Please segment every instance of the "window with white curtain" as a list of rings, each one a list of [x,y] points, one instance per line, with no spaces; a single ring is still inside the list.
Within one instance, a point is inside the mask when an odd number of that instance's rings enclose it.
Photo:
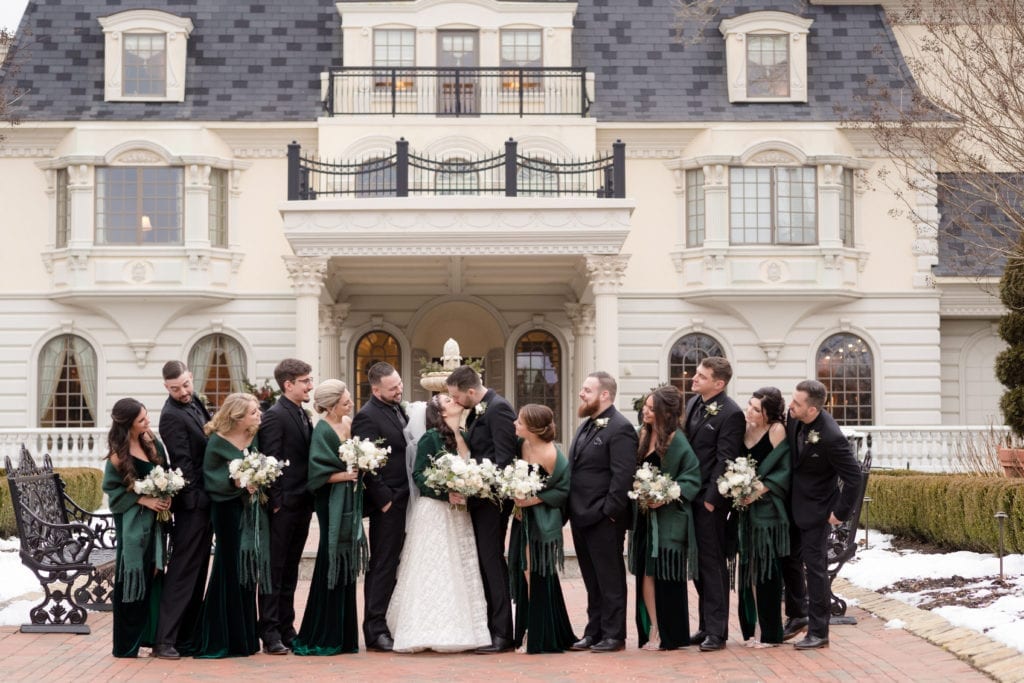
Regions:
[[[215,333],[201,338],[192,348],[188,357],[188,364],[192,371],[195,389],[204,396],[207,405],[215,408],[219,407],[223,400],[231,393],[243,391],[246,379],[246,358],[244,350],[238,341],[225,334]]]
[[[38,404],[39,426],[43,428],[87,428],[96,426],[98,393],[97,378],[97,356],[91,344],[80,336],[69,334],[63,334],[48,341],[41,350],[38,362],[39,371]]]

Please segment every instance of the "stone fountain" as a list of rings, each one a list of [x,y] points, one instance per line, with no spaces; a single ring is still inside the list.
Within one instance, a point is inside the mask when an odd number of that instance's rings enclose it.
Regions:
[[[441,359],[442,370],[421,373],[420,383],[423,388],[431,392],[444,392],[446,388],[446,380],[449,374],[461,365],[462,359],[460,348],[457,342],[450,337],[444,344]]]

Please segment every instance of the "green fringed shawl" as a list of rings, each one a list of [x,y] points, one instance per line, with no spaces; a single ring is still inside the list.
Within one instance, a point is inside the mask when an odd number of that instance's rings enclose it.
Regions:
[[[691,505],[700,489],[700,463],[682,431],[677,429],[669,446],[661,460],[661,472],[673,478],[681,490],[680,500],[646,512],[648,521],[646,542],[647,554],[644,563],[644,573],[665,580],[678,581],[697,577],[697,548]],[[628,559],[630,571],[635,574],[640,570],[637,555],[642,545],[636,530],[640,514],[644,514],[634,501],[634,523],[628,546]]]
[[[156,567],[162,569],[164,564],[164,543],[162,526],[156,521],[156,512],[139,504],[140,496],[127,487],[112,462],[108,459],[101,488],[108,496],[111,513],[122,515],[117,539],[120,555],[116,577],[117,582],[122,586],[122,602],[136,602],[144,599],[148,581],[145,552],[152,540],[153,546],[153,560]],[[154,465],[135,460],[134,465],[137,479],[144,478]],[[161,444],[156,442],[158,453],[163,463],[167,461]]]
[[[787,440],[783,441],[758,463],[757,472],[759,478],[769,491],[740,513],[739,526],[740,565],[747,565],[749,575],[744,579],[748,582],[754,581],[761,582],[771,578],[774,569],[774,559],[789,555],[789,522],[784,502],[790,491],[791,464],[790,451]]]
[[[324,420],[320,420],[314,429],[311,441],[308,474],[308,489],[315,491],[326,485],[331,487],[328,502],[328,529],[320,532],[328,534],[328,589],[335,589],[341,576],[345,583],[353,583],[360,572],[365,572],[368,562],[368,548],[362,522],[362,481],[329,484],[328,480],[333,474],[347,470],[339,455],[341,440],[331,425]]]
[[[564,510],[569,494],[570,472],[567,459],[557,447],[554,471],[548,477],[544,489],[536,495],[543,503],[522,508],[522,522],[520,526],[520,537],[509,545],[509,563],[521,573],[527,569],[527,557],[523,549],[529,547],[530,575],[540,577],[553,575],[564,567],[564,553],[562,529],[564,524]],[[514,575],[510,575],[510,583],[514,601],[518,600],[517,591],[519,584]]]
[[[422,496],[448,502],[448,491],[438,491],[426,485],[425,469],[431,465],[435,457],[441,452],[446,450],[441,435],[433,428],[426,431],[420,438],[417,444],[417,452],[412,472],[413,480]]]

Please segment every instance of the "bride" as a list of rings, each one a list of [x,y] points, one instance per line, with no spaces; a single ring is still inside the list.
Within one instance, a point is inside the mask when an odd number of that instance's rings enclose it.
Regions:
[[[450,503],[465,503],[458,497],[449,500],[449,493],[440,494],[424,484],[424,470],[436,455],[445,451],[469,458],[468,448],[459,431],[462,408],[446,394],[432,396],[426,407],[426,431],[418,441],[415,459],[411,472],[413,483],[409,490],[420,495],[411,497],[405,544],[401,555],[396,585],[386,616],[396,652],[414,652],[428,649],[440,652],[457,652],[474,649],[492,643],[487,623],[487,606],[480,574],[471,519],[467,511],[455,509]],[[410,410],[410,429],[415,432],[416,414]],[[408,442],[415,443],[415,434]]]

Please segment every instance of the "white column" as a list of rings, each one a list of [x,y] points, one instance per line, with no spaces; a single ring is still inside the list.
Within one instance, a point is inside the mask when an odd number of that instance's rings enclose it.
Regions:
[[[629,255],[587,255],[586,265],[594,298],[595,344],[595,370],[603,370],[618,378],[619,373],[618,350],[619,345],[618,322],[618,300],[617,295],[622,283]]]
[[[339,341],[339,335],[341,326],[348,314],[350,304],[337,304],[319,306],[320,354],[320,368],[321,376],[317,379],[320,381],[331,378],[344,380]]]
[[[94,177],[94,167],[86,164],[68,165],[68,190],[70,201],[68,221],[69,221],[68,248],[72,250],[81,249],[90,249],[94,246],[95,238],[94,228],[95,222],[95,213],[94,198],[95,194]]]
[[[327,266],[327,257],[307,257],[285,256],[284,259],[296,298],[295,330],[296,334],[295,357],[313,365],[312,375],[318,380],[321,376],[318,369],[320,365],[319,350],[319,298]]]
[[[185,204],[185,212],[183,217],[184,243],[185,249],[209,248],[210,176],[212,168],[208,165],[190,164],[186,169]]]
[[[567,314],[570,319],[574,336],[573,361],[571,376],[569,380],[569,385],[563,393],[566,396],[574,396],[581,386],[585,377],[595,368],[594,342],[595,330],[595,307],[589,304],[569,303],[564,306]],[[563,423],[575,425],[579,423],[573,409],[570,413],[570,420]],[[575,405],[575,401],[569,401],[568,405]],[[566,430],[566,433],[571,435],[571,431]]]

